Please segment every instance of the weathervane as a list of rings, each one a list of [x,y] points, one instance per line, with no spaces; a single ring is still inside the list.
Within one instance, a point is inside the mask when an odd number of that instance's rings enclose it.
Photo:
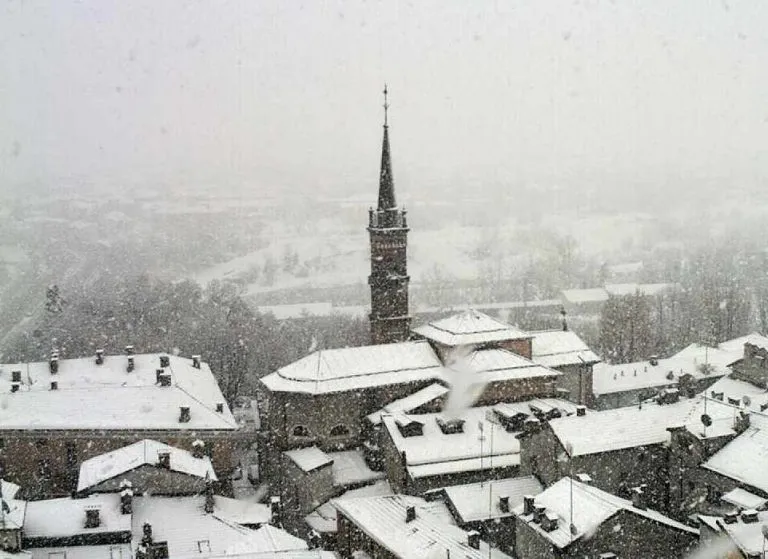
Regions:
[[[385,83],[383,92],[384,98],[384,113],[385,119],[384,126],[388,126],[388,111],[389,105],[387,99],[388,93],[388,89],[386,83]]]

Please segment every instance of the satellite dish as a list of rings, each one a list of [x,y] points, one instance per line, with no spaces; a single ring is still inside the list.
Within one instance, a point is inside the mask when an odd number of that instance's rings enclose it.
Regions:
[[[751,406],[752,400],[751,402],[751,398],[747,395],[742,396],[742,400],[745,406],[747,407]]]
[[[707,414],[703,414],[701,417],[701,422],[705,425],[703,426],[707,427],[711,426],[712,422],[712,421],[711,417]]]

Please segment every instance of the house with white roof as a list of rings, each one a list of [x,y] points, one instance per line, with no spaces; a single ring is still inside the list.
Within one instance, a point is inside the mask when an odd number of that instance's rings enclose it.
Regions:
[[[27,503],[23,500],[19,500],[15,498],[19,490],[19,486],[1,479],[0,481],[0,552],[18,553],[22,546],[22,530],[24,523]]]
[[[598,557],[602,559],[625,557],[645,557],[677,559],[685,556],[698,543],[699,531],[648,508],[644,502],[642,492],[638,492],[632,501],[620,498],[610,493],[571,478],[563,478],[537,495],[524,497],[524,503],[515,509],[516,556],[546,559],[580,559],[584,557]]]
[[[198,494],[204,491],[208,482],[214,482],[218,480],[209,457],[204,454],[204,443],[200,441],[193,442],[192,452],[149,439],[146,439],[119,449],[88,459],[81,463],[77,488],[78,493],[121,492],[126,481],[130,482],[134,492],[138,494],[149,493],[157,495],[185,495]]]
[[[698,515],[702,542],[702,547],[717,546],[723,557],[739,559],[762,559],[765,549],[765,528],[768,523],[768,512],[751,508],[732,510],[721,516]]]
[[[536,495],[542,492],[544,488],[539,480],[531,475],[521,477],[494,479],[468,484],[449,486],[430,492],[430,499],[439,496],[445,503],[460,528],[478,531],[482,539],[501,549],[511,549],[514,545],[514,530],[515,524],[512,518],[515,508],[522,504],[525,495]]]
[[[690,423],[697,409],[693,400],[685,400],[667,404],[649,403],[638,406],[602,411],[584,411],[570,416],[552,419],[521,435],[521,473],[535,475],[547,486],[567,475],[587,474],[593,481],[594,486],[617,495],[629,497],[633,488],[643,486],[649,505],[660,510],[667,511],[670,429]]]
[[[636,405],[641,400],[651,399],[664,389],[679,389],[689,396],[703,391],[723,377],[731,373],[731,365],[740,359],[741,351],[735,352],[720,348],[714,348],[694,343],[668,358],[660,359],[653,357],[643,361],[621,364],[597,363],[593,369],[594,408],[603,410]]]
[[[189,359],[171,355],[152,354],[134,355],[130,346],[124,355],[105,355],[101,351],[91,358],[61,359],[54,353],[47,362],[0,365],[0,436],[4,443],[0,456],[6,477],[20,485],[25,495],[50,496],[69,494],[76,486],[80,462],[144,439],[152,439],[192,451],[194,441],[201,441],[217,472],[225,476],[233,469],[233,452],[239,437],[237,424],[209,367],[197,357]]]
[[[346,558],[360,551],[371,557],[392,557],[400,559],[422,559],[426,557],[453,557],[465,559],[511,559],[509,555],[483,542],[478,532],[464,530],[434,514],[435,505],[422,499],[404,495],[351,498],[332,501],[338,512],[338,551]]]
[[[567,401],[554,399],[538,399],[512,404],[469,408],[456,417],[443,413],[414,415],[396,414],[383,416],[382,451],[387,477],[396,491],[412,494],[419,494],[432,489],[498,478],[514,477],[520,468],[520,444],[518,437],[526,422],[538,422],[548,417],[562,416],[576,412],[576,406]]]

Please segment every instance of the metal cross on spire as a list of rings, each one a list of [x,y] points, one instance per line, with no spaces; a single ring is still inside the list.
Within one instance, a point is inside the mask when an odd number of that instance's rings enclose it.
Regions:
[[[384,111],[384,126],[388,126],[388,110],[389,106],[388,101],[387,95],[388,97],[388,91],[387,84],[385,83],[383,92],[384,98],[384,105],[383,103]]]

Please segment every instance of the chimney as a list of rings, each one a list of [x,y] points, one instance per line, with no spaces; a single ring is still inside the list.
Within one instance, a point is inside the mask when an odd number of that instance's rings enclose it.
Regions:
[[[206,484],[204,510],[208,514],[214,513],[215,503],[213,492],[212,482],[207,479]]]
[[[541,523],[546,509],[543,505],[535,505],[534,503],[533,518],[534,523]]]
[[[121,507],[121,514],[132,514],[132,506],[133,492],[131,488],[126,488],[121,491],[120,495]]]
[[[180,409],[179,423],[185,423],[189,422],[191,418],[190,409],[189,407],[185,406],[181,406]]]
[[[738,511],[736,510],[732,510],[730,511],[725,513],[724,517],[723,519],[726,524],[733,524],[738,522]]]
[[[416,511],[415,506],[409,506],[407,507],[406,508],[406,517],[405,521],[406,523],[410,523],[411,521],[415,520],[416,516]]]
[[[652,355],[649,360],[651,366],[657,366],[658,364],[658,356],[654,355]]]
[[[21,381],[21,371],[19,370],[15,370],[13,371],[12,372],[12,382],[20,383]]]
[[[499,507],[501,511],[507,513],[510,511],[509,500],[509,496],[505,495],[499,497]]]
[[[158,374],[157,376],[157,380],[160,386],[166,387],[171,386],[171,375],[167,373],[163,372],[163,374]],[[160,369],[159,368],[158,372],[164,370]]]
[[[278,496],[272,496],[270,499],[270,507],[271,517],[270,524],[277,526],[281,523],[281,498]]]
[[[55,374],[58,372],[59,368],[59,364],[58,357],[56,356],[52,356],[49,361],[49,365],[50,371],[51,374]]]
[[[530,417],[525,420],[524,425],[524,432],[528,434],[535,433],[539,432],[540,426],[540,421],[534,417]]]
[[[85,528],[96,528],[100,526],[100,514],[99,509],[85,509],[86,516],[85,523]]]
[[[130,356],[134,354],[134,346],[132,345],[126,345],[125,348],[125,354]]]
[[[165,368],[165,367],[169,367],[170,363],[170,359],[168,355],[161,355],[159,359],[160,363],[160,367]]]
[[[221,413],[223,413],[224,409],[224,404],[220,402],[218,403],[216,403],[216,412]]]
[[[102,365],[104,361],[104,350],[102,349],[97,349],[96,352],[96,362],[95,360],[96,365]]]
[[[141,542],[142,545],[151,545],[153,542],[152,527],[150,523],[143,523],[143,536]]]
[[[568,330],[567,317],[567,313],[565,307],[561,307],[560,313],[562,318],[562,331],[567,332]]]
[[[646,508],[646,501],[643,486],[639,486],[632,488],[632,504],[635,508],[643,510]]]
[[[127,372],[132,372],[135,368],[135,361],[133,356],[129,356],[127,360]]]
[[[170,451],[159,451],[158,454],[158,465],[163,468],[170,469],[171,464],[170,463]]]
[[[742,511],[741,516],[742,521],[746,524],[757,523],[758,521],[758,514],[757,510],[753,509],[749,509]]]
[[[309,549],[319,549],[322,543],[322,538],[319,532],[314,529],[310,530],[308,539]]]
[[[580,417],[582,417],[586,415],[586,406],[580,405],[576,407],[576,415]]]
[[[534,501],[534,496],[530,495],[525,495],[523,498],[523,515],[530,515],[534,513],[535,506]]]
[[[193,355],[192,358],[192,366],[197,369],[201,369],[201,356],[199,355]]]
[[[205,443],[201,440],[198,439],[192,442],[192,453],[193,457],[200,459],[204,458],[204,449]]]
[[[57,390],[58,388],[58,382],[56,381],[51,381],[50,384],[50,390]]]
[[[550,511],[546,511],[542,516],[541,525],[542,529],[547,532],[552,532],[558,528],[559,520],[558,516],[554,512]]]
[[[467,533],[468,543],[469,547],[476,549],[480,549],[480,535],[478,531],[472,530]]]
[[[13,382],[11,385],[11,393],[14,393],[19,391],[20,387],[20,383],[18,382]]]

